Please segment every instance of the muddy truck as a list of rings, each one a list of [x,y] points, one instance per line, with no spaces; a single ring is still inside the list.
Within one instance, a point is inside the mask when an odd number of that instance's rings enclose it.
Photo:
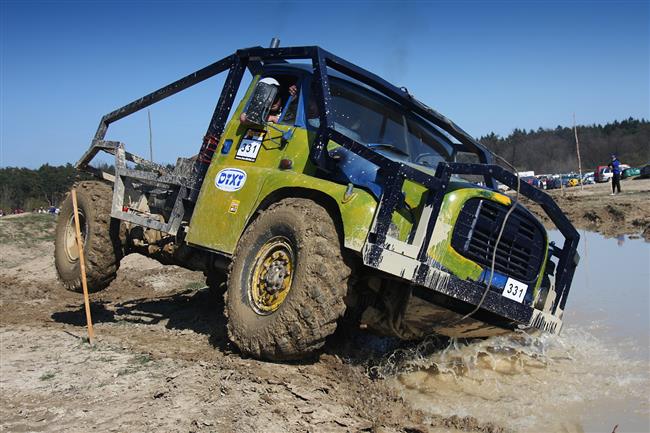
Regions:
[[[404,339],[418,339],[430,334],[474,338],[533,328],[559,333],[577,260],[578,233],[548,194],[519,180],[516,174],[496,164],[494,155],[457,125],[410,94],[366,70],[317,46],[279,47],[275,40],[269,48],[257,47],[242,49],[102,117],[90,147],[75,166],[94,175],[98,180],[78,182],[77,190],[89,290],[104,290],[115,277],[122,257],[137,252],[162,262],[204,272],[209,289],[224,292],[229,339],[246,355],[271,360],[300,359],[317,351],[341,323]],[[220,73],[228,73],[198,154],[166,167],[130,153],[123,142],[105,140],[108,127],[114,122]],[[80,271],[70,196],[62,206],[56,231],[55,265],[62,284],[70,290],[80,291]],[[540,205],[559,230],[556,245],[540,222],[517,199],[521,194]],[[114,156],[114,175],[89,164],[100,151]],[[250,81],[243,98],[234,105],[243,78]],[[511,196],[498,192],[497,181],[518,192]]]

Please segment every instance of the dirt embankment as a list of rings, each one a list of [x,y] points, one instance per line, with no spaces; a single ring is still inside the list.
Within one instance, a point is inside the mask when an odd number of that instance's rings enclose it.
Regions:
[[[611,183],[586,185],[583,190],[577,187],[560,190],[552,190],[548,191],[559,206],[577,228],[598,232],[608,237],[614,237],[624,235],[641,236],[650,242],[650,179],[630,179],[621,182],[622,193],[611,196]],[[554,228],[553,224],[540,207],[524,198],[522,202],[540,218],[548,228]]]
[[[242,357],[226,339],[222,297],[205,288],[202,275],[172,266],[164,266],[136,254],[125,257],[117,278],[106,291],[90,295],[97,342],[93,348],[84,342],[85,322],[81,295],[65,291],[57,282],[53,264],[53,220],[44,214],[0,220],[0,431],[58,432],[62,431],[143,432],[154,431],[179,432],[502,432],[504,428],[468,417],[448,417],[426,416],[410,407],[381,380],[368,376],[368,354],[378,354],[365,344],[367,336],[353,332],[333,342],[319,358],[292,364],[266,363]]]

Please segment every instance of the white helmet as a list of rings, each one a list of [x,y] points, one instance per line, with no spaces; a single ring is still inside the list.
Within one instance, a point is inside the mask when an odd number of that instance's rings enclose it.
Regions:
[[[265,77],[267,78],[264,78],[259,81],[260,83],[264,83],[270,85],[274,85],[280,87],[280,83],[275,79],[270,77]]]

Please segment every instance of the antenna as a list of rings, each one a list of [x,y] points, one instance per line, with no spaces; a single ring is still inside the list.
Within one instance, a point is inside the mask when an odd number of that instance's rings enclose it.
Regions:
[[[151,110],[147,109],[148,118],[149,138],[149,139],[150,161],[153,162],[153,150],[152,133],[151,118],[150,111]]]
[[[271,40],[271,42],[269,48],[278,48],[280,44],[280,39],[275,37],[274,36]]]

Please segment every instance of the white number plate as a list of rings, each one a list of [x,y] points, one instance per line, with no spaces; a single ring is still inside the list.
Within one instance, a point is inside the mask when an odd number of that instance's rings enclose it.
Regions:
[[[251,162],[255,162],[259,152],[261,148],[264,137],[264,132],[251,131],[249,130],[244,138],[241,142],[235,156],[235,159],[247,161]]]
[[[504,289],[502,295],[507,298],[511,299],[520,303],[522,302],[527,291],[528,285],[511,278],[508,278]]]

